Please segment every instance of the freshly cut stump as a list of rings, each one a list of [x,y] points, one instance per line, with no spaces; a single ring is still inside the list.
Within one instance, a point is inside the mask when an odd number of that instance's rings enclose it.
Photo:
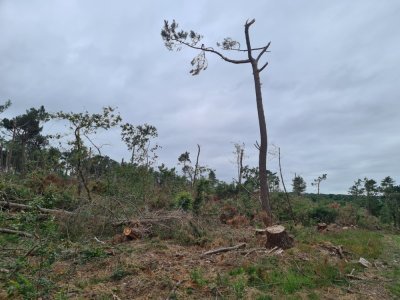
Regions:
[[[265,247],[269,249],[276,247],[284,249],[287,249],[293,247],[294,243],[294,242],[293,238],[289,236],[284,227],[285,226],[279,225],[274,225],[266,228],[267,241],[266,242]]]
[[[327,224],[325,223],[318,223],[317,226],[318,231],[323,231],[327,229]]]
[[[143,233],[137,228],[125,227],[123,231],[123,234],[127,239],[132,240],[141,239],[143,235]]]

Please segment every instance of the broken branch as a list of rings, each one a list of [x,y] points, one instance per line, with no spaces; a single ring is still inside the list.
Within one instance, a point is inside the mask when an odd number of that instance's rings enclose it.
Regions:
[[[241,243],[235,246],[229,247],[225,247],[212,250],[206,252],[201,255],[202,257],[205,256],[219,253],[231,251],[246,247],[246,243]]]
[[[24,210],[24,209],[28,210],[32,210],[36,209],[40,211],[41,212],[49,214],[57,215],[61,214],[62,215],[68,215],[72,216],[76,214],[73,212],[63,210],[53,209],[48,209],[37,206],[33,206],[17,203],[10,202],[6,201],[0,201],[0,207],[11,208],[20,210]]]
[[[33,238],[34,236],[31,234],[27,232],[14,230],[5,228],[0,228],[0,232],[5,233],[11,234],[15,234],[21,236]]]

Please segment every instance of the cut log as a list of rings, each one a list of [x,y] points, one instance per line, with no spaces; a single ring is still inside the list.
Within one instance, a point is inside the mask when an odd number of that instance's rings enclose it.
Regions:
[[[123,231],[123,235],[128,239],[133,240],[140,239],[144,236],[143,235],[142,231],[138,228],[125,227]]]
[[[327,229],[327,224],[325,223],[318,223],[317,226],[318,231],[322,231]]]
[[[289,236],[284,227],[285,226],[279,225],[274,225],[266,228],[267,241],[266,242],[265,247],[269,249],[276,247],[284,249],[287,249],[293,247],[294,243],[294,242],[293,238]]]

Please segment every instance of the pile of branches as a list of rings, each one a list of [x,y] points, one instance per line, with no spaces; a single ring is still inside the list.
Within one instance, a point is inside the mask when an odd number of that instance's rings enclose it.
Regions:
[[[114,238],[114,241],[120,241],[141,239],[145,237],[159,236],[166,238],[172,238],[175,233],[182,231],[193,231],[196,227],[194,224],[193,217],[189,214],[180,210],[176,210],[172,211],[151,211],[142,212],[133,218],[113,222],[112,225],[116,228],[122,227],[122,234],[118,237]]]

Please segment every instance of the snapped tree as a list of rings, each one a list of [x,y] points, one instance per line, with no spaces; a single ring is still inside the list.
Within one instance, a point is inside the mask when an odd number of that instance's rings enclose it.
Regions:
[[[314,179],[314,182],[310,184],[313,186],[316,186],[317,188],[317,193],[319,196],[320,192],[320,186],[321,182],[327,179],[327,174],[322,174],[324,175],[317,177],[319,178]]]
[[[260,192],[260,199],[263,210],[271,217],[270,197],[269,195],[267,169],[266,163],[267,161],[267,145],[268,143],[266,122],[264,112],[261,85],[260,74],[267,66],[269,62],[265,62],[260,66],[260,60],[268,50],[270,42],[264,46],[252,48],[251,44],[249,30],[250,26],[255,23],[255,19],[246,21],[244,28],[246,44],[246,48],[242,49],[240,43],[228,37],[216,45],[223,51],[234,51],[244,53],[247,57],[243,59],[233,59],[229,58],[219,51],[200,43],[203,36],[191,30],[189,32],[178,29],[178,25],[174,19],[171,24],[165,20],[161,35],[168,50],[179,50],[184,46],[200,51],[200,52],[191,62],[193,69],[189,72],[193,75],[198,75],[201,71],[206,69],[208,65],[206,57],[206,53],[211,53],[216,55],[227,62],[235,64],[250,64],[252,69],[256,98],[260,134],[259,157],[259,170]]]
[[[242,183],[243,173],[243,161],[245,148],[245,144],[243,143],[235,143],[234,146],[235,149],[233,153],[235,157],[235,161],[237,169],[237,185],[240,187]]]

